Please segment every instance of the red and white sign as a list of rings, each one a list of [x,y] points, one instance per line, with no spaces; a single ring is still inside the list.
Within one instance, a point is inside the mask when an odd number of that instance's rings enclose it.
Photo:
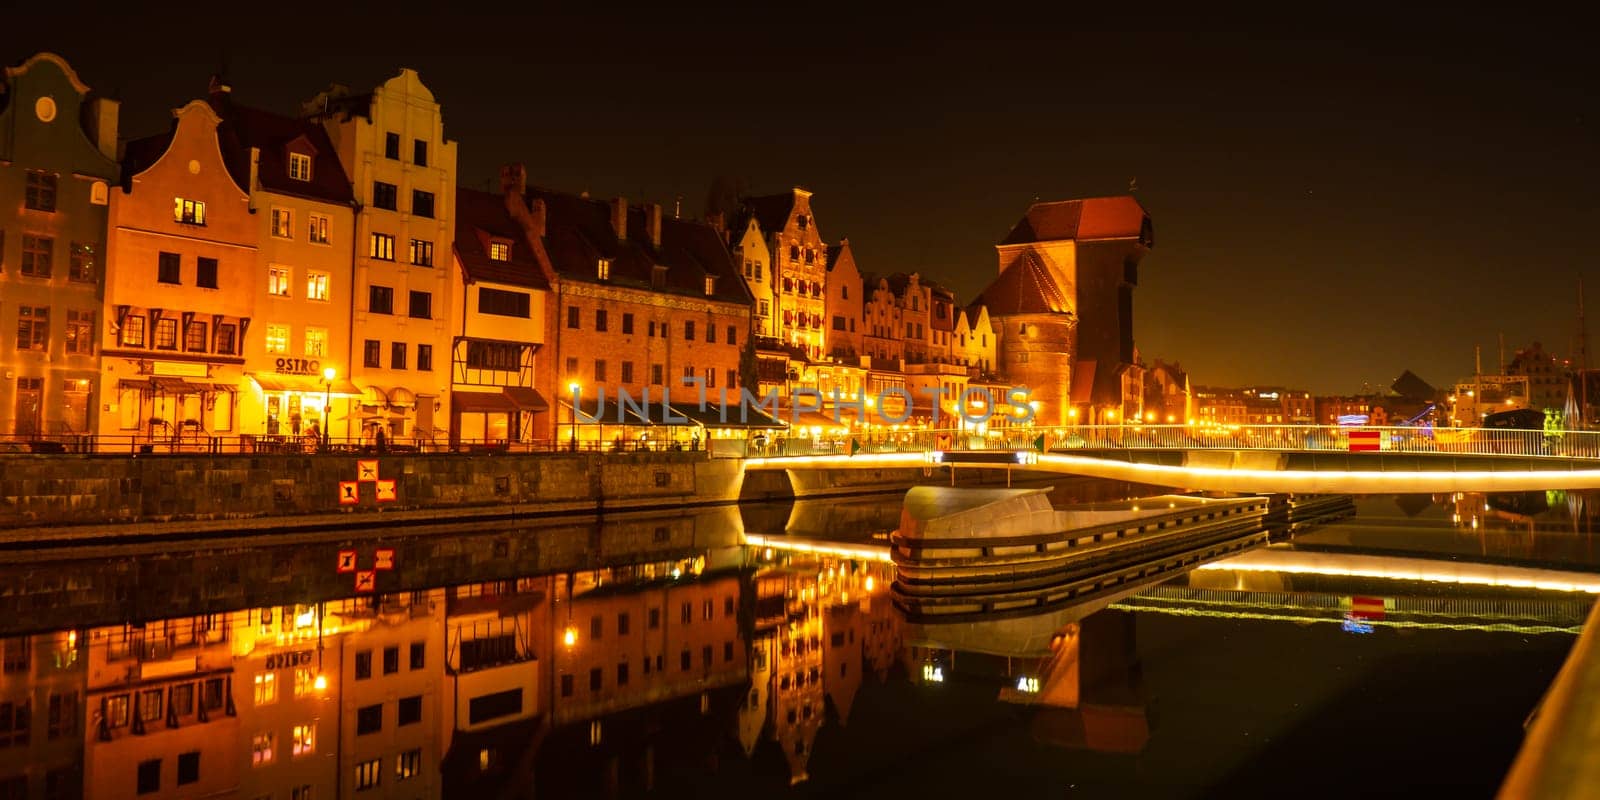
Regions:
[[[1348,434],[1348,448],[1350,452],[1364,452],[1379,451],[1381,447],[1381,431],[1373,430],[1350,430]]]
[[[376,572],[372,570],[362,570],[355,573],[355,591],[360,592],[373,592],[375,588]]]
[[[359,483],[352,481],[339,481],[339,501],[340,505],[352,505],[359,503]]]
[[[1386,613],[1386,601],[1382,598],[1358,596],[1353,596],[1350,600],[1351,605],[1350,616],[1360,619],[1369,620],[1384,620]]]
[[[377,502],[392,502],[397,500],[397,494],[396,481],[393,479],[376,480],[377,498]]]
[[[341,574],[355,572],[357,568],[357,552],[352,550],[341,550],[338,554],[338,563],[337,572]]]
[[[374,570],[392,570],[394,567],[394,554],[395,552],[393,548],[378,548],[375,552],[375,557]]]
[[[358,480],[364,482],[378,480],[379,461],[376,458],[371,460],[358,460]]]

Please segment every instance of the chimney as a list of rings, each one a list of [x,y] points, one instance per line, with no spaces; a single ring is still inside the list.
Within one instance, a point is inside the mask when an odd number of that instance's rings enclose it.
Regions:
[[[500,173],[500,192],[509,195],[514,194],[520,197],[526,194],[526,169],[523,163],[513,163],[502,166]]]
[[[619,241],[627,239],[627,227],[628,205],[625,197],[612,198],[610,205],[610,216],[613,229],[616,236]]]
[[[659,249],[661,241],[662,206],[652,203],[647,206],[647,233],[652,246]]]
[[[118,101],[106,98],[92,98],[87,107],[88,115],[87,126],[90,137],[102,154],[114,161],[118,160],[118,128],[120,107]]]

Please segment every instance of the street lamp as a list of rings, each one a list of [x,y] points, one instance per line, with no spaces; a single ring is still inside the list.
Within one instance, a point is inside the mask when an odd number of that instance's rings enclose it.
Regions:
[[[322,443],[324,452],[328,450],[330,438],[331,418],[331,384],[336,375],[336,371],[332,366],[323,368],[323,375],[325,382],[325,403],[323,413]]]
[[[571,451],[576,452],[577,446],[576,438],[577,420],[577,407],[581,385],[576,381],[571,381],[568,385],[569,392],[571,396],[571,430],[570,447]]]

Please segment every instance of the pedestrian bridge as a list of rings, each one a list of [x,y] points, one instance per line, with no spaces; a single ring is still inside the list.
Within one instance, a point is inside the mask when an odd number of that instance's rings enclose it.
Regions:
[[[1186,426],[1081,426],[1070,428],[1013,429],[1002,434],[981,436],[959,431],[919,431],[845,440],[831,450],[761,455],[745,459],[745,471],[801,471],[921,468],[928,472],[980,468],[1086,476],[1191,490],[1261,493],[1362,494],[1534,491],[1552,489],[1600,489],[1600,432],[1487,429],[1349,428],[1326,426],[1236,426],[1221,428]]]

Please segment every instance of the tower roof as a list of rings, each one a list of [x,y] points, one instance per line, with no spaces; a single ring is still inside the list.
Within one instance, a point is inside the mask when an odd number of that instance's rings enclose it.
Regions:
[[[1148,214],[1131,195],[1034,203],[1002,241],[1002,245],[1053,241],[1134,238],[1150,243]]]
[[[986,306],[993,316],[1032,313],[1073,313],[1072,303],[1065,292],[1035,253],[1027,251],[1011,267],[1005,270],[981,293],[975,302]]]

